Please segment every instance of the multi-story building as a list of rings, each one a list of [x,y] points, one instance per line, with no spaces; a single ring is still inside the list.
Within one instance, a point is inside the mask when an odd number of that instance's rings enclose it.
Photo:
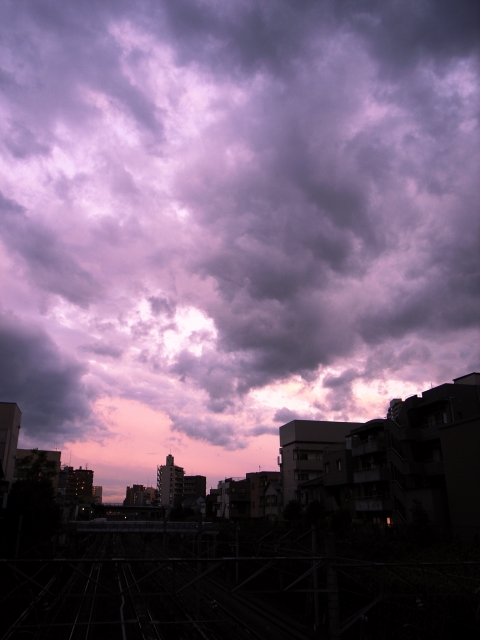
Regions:
[[[206,516],[213,518],[219,517],[221,506],[221,501],[219,501],[221,494],[221,490],[218,488],[210,488],[210,492],[206,497]]]
[[[102,504],[102,498],[103,488],[102,486],[94,485],[92,488],[93,502],[96,504]]]
[[[126,492],[126,497],[123,503],[124,506],[150,506],[155,502],[156,496],[156,489],[153,487],[146,487],[143,485],[135,484],[131,487],[127,485]]]
[[[476,487],[480,486],[480,467],[478,463],[480,448],[480,374],[473,373],[455,379],[452,384],[444,384],[423,392],[420,398],[415,395],[403,401],[396,399],[391,405],[386,423],[387,458],[391,466],[391,495],[393,502],[392,518],[394,523],[410,522],[412,516],[413,500],[420,501],[430,518],[431,522],[445,528],[449,525],[460,535],[467,536],[473,531],[480,531],[480,510]]]
[[[161,506],[166,507],[172,507],[181,506],[183,497],[184,481],[184,469],[174,464],[174,458],[170,453],[166,458],[166,465],[161,465],[157,467],[157,487]]]
[[[351,453],[353,465],[353,481],[355,489],[355,508],[358,518],[365,520],[370,520],[377,523],[391,524],[393,504],[391,492],[391,469],[387,457],[385,432],[386,420],[380,419],[373,419],[351,432]]]
[[[216,511],[216,516],[223,519],[232,520],[244,519],[250,517],[250,482],[245,478],[232,477],[218,483],[218,487],[219,493],[217,497],[218,505]]]
[[[0,402],[0,508],[5,508],[9,491],[14,480],[15,464],[15,460],[22,413],[16,403]]]
[[[269,482],[274,481],[280,482],[280,471],[259,471],[259,472],[246,473],[246,480],[250,482],[250,498],[251,502],[250,509],[250,518],[265,518],[265,490]]]
[[[184,497],[191,496],[196,496],[206,498],[206,477],[200,475],[188,476],[184,476],[183,495]]]
[[[56,495],[58,490],[59,474],[61,466],[61,451],[49,451],[33,449],[16,449],[16,455],[14,475],[15,479],[21,479],[27,477],[32,466],[38,458],[39,455],[43,455],[48,467],[44,471],[51,481]]]
[[[87,503],[91,503],[94,501],[93,490],[93,470],[84,469],[80,466],[77,470],[71,466],[65,465],[60,470],[58,477],[58,485],[57,494],[59,502],[63,504],[68,504],[80,502]]]
[[[276,522],[282,519],[283,504],[282,495],[282,488],[280,482],[276,480],[271,480],[266,485],[264,493],[264,516],[267,521],[272,522]]]
[[[348,435],[343,444],[331,445],[325,448],[323,456],[324,467],[323,486],[325,508],[329,511],[335,511],[338,509],[348,509],[353,516],[355,512],[354,487],[354,477],[352,461],[352,438]]]
[[[280,427],[280,451],[279,462],[282,481],[284,505],[293,500],[301,500],[299,484],[322,477],[324,472],[323,459],[323,452],[326,447],[335,443],[340,444],[344,443],[345,436],[353,429],[361,426],[361,423],[302,420],[294,420]]]
[[[480,533],[480,502],[477,494],[480,481],[480,374],[473,373],[455,379],[452,384],[444,384],[403,400],[397,398],[391,401],[387,418],[371,420],[351,428],[343,444],[324,446],[322,455],[323,479],[315,469],[316,479],[306,479],[295,486],[295,481],[317,464],[316,452],[320,447],[309,449],[309,442],[298,430],[293,434],[280,432],[280,441],[283,445],[282,474],[284,481],[285,501],[298,496],[305,505],[311,499],[321,498],[326,509],[348,508],[357,519],[388,525],[399,525],[412,523],[415,509],[419,504],[424,509],[431,523],[444,530],[450,529],[465,539],[471,538],[475,532]],[[351,427],[351,423],[340,423],[342,429]],[[290,476],[286,473],[288,461]]]

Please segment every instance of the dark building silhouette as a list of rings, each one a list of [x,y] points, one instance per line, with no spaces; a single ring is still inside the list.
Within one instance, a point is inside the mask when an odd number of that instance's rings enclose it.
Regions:
[[[206,498],[206,477],[199,475],[192,476],[184,476],[183,489],[183,493],[184,497],[191,496],[196,496]]]

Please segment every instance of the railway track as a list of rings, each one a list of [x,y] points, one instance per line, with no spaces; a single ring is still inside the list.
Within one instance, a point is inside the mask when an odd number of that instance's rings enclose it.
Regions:
[[[224,584],[211,575],[205,576],[199,581],[188,586],[198,575],[201,570],[190,563],[176,562],[175,591],[168,591],[167,586],[172,577],[167,570],[157,574],[152,578],[158,589],[164,589],[170,611],[178,611],[187,616],[200,637],[215,640],[227,637],[231,640],[267,640],[271,638],[277,640],[309,640],[317,636],[300,629],[298,624],[279,611],[239,594],[228,592]],[[150,555],[156,552],[161,559],[163,549],[154,544],[150,546]],[[193,557],[192,552],[187,553]]]
[[[181,543],[176,549],[174,543],[169,553],[165,553],[165,546],[154,540],[148,542],[149,560],[142,561],[146,551],[146,543],[133,534],[105,534],[95,539],[82,557],[58,563],[59,569],[48,589],[48,598],[41,591],[34,606],[10,627],[0,640],[15,640],[28,634],[38,640],[208,640],[307,640],[319,637],[300,629],[298,623],[279,611],[239,593],[231,593],[227,586],[228,580],[215,573],[218,569],[197,558],[202,556],[201,540],[198,545]],[[212,563],[221,565],[222,558],[211,558]],[[232,566],[231,559],[222,565]],[[212,571],[207,575],[202,575],[208,568]],[[186,560],[178,557],[180,550]],[[226,574],[234,569],[227,568]]]

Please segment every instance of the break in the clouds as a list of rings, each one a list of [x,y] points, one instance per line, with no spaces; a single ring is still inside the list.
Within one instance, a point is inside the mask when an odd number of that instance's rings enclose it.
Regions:
[[[95,426],[94,399],[111,396],[138,400],[169,417],[173,431],[230,449],[246,447],[249,440],[294,417],[368,418],[404,389],[447,380],[479,367],[478,334],[480,274],[479,257],[478,3],[472,1],[366,2],[260,2],[224,3],[199,1],[90,3],[11,0],[0,5],[1,44],[0,245],[4,399],[20,402],[30,434],[51,433],[74,439]]]

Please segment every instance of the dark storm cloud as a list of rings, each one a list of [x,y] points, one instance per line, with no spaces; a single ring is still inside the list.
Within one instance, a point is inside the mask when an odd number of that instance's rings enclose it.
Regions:
[[[150,28],[165,30],[176,43],[177,60],[182,64],[199,63],[218,74],[250,75],[262,70],[279,77],[290,77],[296,70],[298,61],[311,56],[311,51],[321,39],[336,31],[353,33],[362,40],[383,72],[396,80],[400,74],[407,73],[421,61],[432,60],[442,64],[454,58],[466,57],[479,48],[480,5],[474,0],[414,0],[407,2],[376,0],[342,0],[332,3],[309,0],[302,1],[294,0],[277,3],[255,1],[229,4],[209,4],[187,0],[181,0],[174,3],[165,3],[159,11],[158,18]]]
[[[129,338],[146,342],[161,318],[173,319],[181,305],[193,305],[213,320],[218,337],[214,349],[207,333],[192,334],[189,345],[205,343],[201,357],[183,348],[170,361],[147,343],[137,348],[135,361],[174,376],[203,390],[212,419],[173,415],[174,429],[222,446],[235,447],[234,426],[216,420],[237,407],[238,398],[254,388],[297,374],[313,381],[319,368],[343,361],[367,344],[370,351],[365,362],[323,379],[329,410],[346,413],[353,408],[353,384],[431,358],[443,336],[478,326],[480,278],[478,232],[478,96],[472,61],[478,50],[478,3],[465,1],[305,1],[221,3],[180,0],[173,2],[89,3],[87,12],[79,2],[5,2],[0,6],[5,50],[10,53],[0,61],[0,84],[10,105],[2,154],[12,162],[46,162],[58,144],[64,150],[78,138],[95,140],[109,130],[112,110],[125,115],[128,142],[120,150],[131,161],[128,169],[114,146],[92,160],[120,204],[94,224],[88,265],[97,260],[114,282],[115,302],[82,265],[80,249],[74,252],[41,217],[4,198],[0,214],[5,248],[21,257],[31,283],[85,307],[108,297],[107,304],[131,307],[126,290],[144,293],[154,319],[137,321],[129,327]],[[52,178],[57,194],[74,202],[75,185],[87,188],[92,177],[76,168],[75,178]],[[168,223],[163,190],[189,213],[180,233]],[[86,338],[84,352],[120,359],[122,349]],[[163,126],[189,89],[193,86],[186,122]],[[150,166],[141,174],[148,154],[166,163]],[[151,202],[140,200],[159,176]],[[166,271],[174,282],[168,293],[161,278]],[[172,58],[171,82],[159,98]],[[58,133],[62,125],[69,130],[64,141]],[[123,207],[135,210],[130,223]],[[433,345],[425,350],[418,335]]]
[[[28,277],[40,288],[59,295],[76,304],[85,307],[101,293],[101,287],[90,274],[75,261],[67,247],[63,246],[53,231],[42,223],[30,218],[26,214],[25,209],[15,202],[6,198],[0,192],[0,226],[2,233],[2,240],[7,249],[13,250],[20,256],[27,268]]]
[[[209,419],[191,415],[170,415],[172,422],[172,429],[182,433],[194,439],[204,441],[214,445],[223,447],[229,450],[244,449],[247,445],[246,440],[238,432],[237,425],[226,421],[220,422]]]
[[[287,423],[293,420],[303,418],[303,416],[298,413],[291,410],[285,407],[277,410],[274,415],[273,419],[275,422],[279,422],[283,424]]]
[[[254,153],[251,166],[239,165],[231,176],[221,146],[211,150],[219,156],[178,185],[182,198],[216,237],[219,248],[199,256],[192,266],[204,276],[213,277],[228,309],[209,308],[220,334],[219,344],[225,352],[244,355],[236,359],[237,391],[243,391],[295,373],[306,374],[352,351],[356,332],[368,342],[383,342],[419,331],[434,333],[478,325],[478,208],[463,210],[462,191],[478,192],[474,185],[463,184],[463,174],[472,173],[468,146],[462,142],[466,103],[457,92],[438,91],[447,69],[431,72],[427,66],[433,59],[444,63],[475,52],[474,4],[442,2],[437,16],[436,3],[374,3],[341,3],[332,19],[340,37],[347,34],[345,58],[337,57],[335,72],[315,71],[326,55],[327,47],[312,48],[312,29],[303,22],[318,3],[302,3],[299,12],[284,2],[272,21],[265,20],[270,4],[257,3],[218,13],[213,20],[203,20],[199,4],[183,13],[181,4],[167,10],[174,34],[185,39],[178,46],[185,58],[195,55],[187,42],[196,42],[201,50],[195,61],[217,69],[209,55],[222,50],[221,65],[235,73],[264,72],[265,90],[222,128],[212,128],[211,134],[223,139],[225,145],[238,138]],[[392,273],[391,295],[372,300],[368,309],[330,306],[329,295],[339,283],[337,275],[359,280],[385,253],[397,251],[398,237],[409,232],[411,246],[420,248],[411,266],[423,274],[415,279],[407,273]],[[389,135],[389,121],[364,127],[339,151],[345,127],[357,108],[366,59],[355,62],[362,41],[372,56],[372,69],[388,70],[391,84],[375,89],[385,109],[403,109],[402,122],[392,118],[393,127],[410,131],[400,143]],[[421,190],[438,197],[448,193],[458,200],[447,210],[429,223],[414,198],[404,198],[405,180],[414,179]],[[247,30],[253,23],[255,33],[269,32],[262,40],[270,44],[241,55],[248,41]],[[440,235],[441,218],[452,222],[450,234]],[[209,33],[214,41],[211,49],[201,43],[200,33]],[[350,389],[355,377],[337,383]],[[285,73],[287,66],[295,64],[296,76]],[[467,32],[466,42],[460,37],[464,25]],[[431,226],[431,245],[426,227]]]
[[[2,313],[0,317],[0,387],[3,401],[16,402],[22,411],[22,425],[29,437],[50,440],[56,437],[76,439],[86,434],[92,425],[88,393],[82,381],[86,371],[85,366],[62,356],[55,344],[42,330],[25,324],[13,315]]]
[[[120,48],[109,31],[110,25],[122,16],[122,9],[128,8],[128,3],[118,3],[114,14],[101,2],[89,3],[88,10],[74,2],[58,4],[41,0],[37,2],[4,2],[0,8],[1,22],[5,25],[2,37],[4,47],[9,48],[11,54],[0,67],[0,72],[5,79],[10,101],[15,105],[16,111],[29,119],[31,128],[26,135],[34,137],[36,128],[40,129],[54,141],[56,137],[54,130],[58,122],[66,122],[89,130],[99,114],[96,108],[86,99],[85,88],[105,94],[120,108],[133,117],[155,150],[163,138],[163,126],[160,112],[155,105],[123,72]]]
[[[340,20],[348,24],[364,37],[379,64],[394,76],[400,71],[406,70],[425,58],[436,60],[442,63],[452,58],[468,56],[471,52],[479,49],[480,5],[473,0],[428,0],[401,2],[376,0],[359,3],[354,0],[347,0],[336,4],[336,13]]]

